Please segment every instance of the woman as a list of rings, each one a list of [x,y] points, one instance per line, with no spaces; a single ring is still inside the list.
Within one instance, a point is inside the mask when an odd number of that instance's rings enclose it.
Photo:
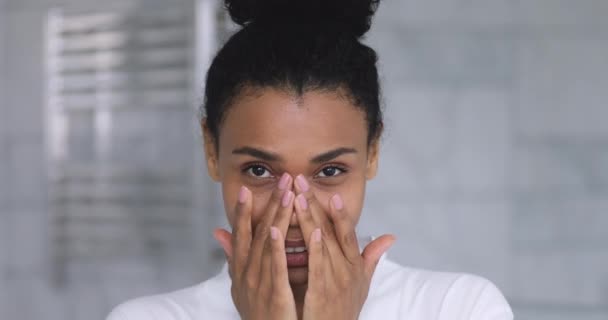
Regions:
[[[209,175],[222,186],[224,205],[233,232],[219,229],[213,234],[226,253],[227,264],[220,274],[196,286],[171,293],[135,299],[115,308],[108,320],[278,319],[333,319],[504,320],[513,318],[509,305],[495,286],[485,279],[471,275],[433,272],[402,267],[386,259],[384,254],[396,238],[385,234],[367,244],[359,243],[355,231],[363,205],[366,181],[375,177],[378,164],[379,142],[383,127],[375,51],[358,41],[369,28],[379,0],[256,0],[226,0],[226,6],[235,22],[243,26],[219,51],[208,72],[205,96],[205,118],[201,120]]]

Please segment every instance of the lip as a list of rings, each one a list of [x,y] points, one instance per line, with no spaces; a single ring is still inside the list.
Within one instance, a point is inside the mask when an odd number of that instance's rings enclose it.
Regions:
[[[298,240],[285,240],[285,247],[305,247],[306,245],[305,241],[302,239]]]
[[[286,254],[286,257],[287,267],[290,268],[306,267],[308,264],[308,252],[306,251],[304,252],[298,253],[294,253]]]
[[[293,268],[306,267],[308,264],[308,251],[293,253],[286,253],[286,257],[287,263],[288,268]],[[306,242],[302,239],[295,240],[291,239],[285,239],[285,247],[288,248],[302,247],[306,247]]]

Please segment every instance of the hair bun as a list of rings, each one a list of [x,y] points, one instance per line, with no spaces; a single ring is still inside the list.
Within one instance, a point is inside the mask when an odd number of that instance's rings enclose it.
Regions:
[[[320,25],[340,28],[340,31],[348,32],[357,37],[361,37],[370,29],[371,19],[377,8],[380,0],[225,0],[225,5],[233,21],[243,27],[251,24],[268,25],[279,28],[283,25],[305,25],[316,26]]]

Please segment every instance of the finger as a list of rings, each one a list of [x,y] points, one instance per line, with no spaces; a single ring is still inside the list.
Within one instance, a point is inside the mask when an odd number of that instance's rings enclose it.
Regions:
[[[222,248],[225,255],[228,266],[229,274],[232,280],[234,275],[232,257],[232,234],[224,229],[217,228],[213,231],[213,235]]]
[[[357,263],[361,258],[361,254],[355,230],[355,225],[344,209],[343,201],[340,195],[336,194],[329,200],[330,214],[330,219],[332,220],[335,230],[337,241],[341,248],[345,256],[351,264]]]
[[[268,247],[266,243],[269,237],[270,227],[274,221],[284,193],[290,178],[290,176],[285,173],[280,180],[277,187],[273,191],[268,204],[265,209],[263,218],[256,228],[252,242],[247,267],[256,269],[259,272],[261,264],[264,247]],[[267,248],[268,253],[271,251]]]
[[[289,284],[288,273],[284,242],[284,238],[279,228],[275,227],[271,227],[271,233],[272,261],[271,269],[273,289],[276,293],[286,293],[290,287]]]
[[[232,257],[232,234],[228,231],[224,229],[218,228],[213,231],[213,235],[222,248],[228,263],[229,261],[229,264]]]
[[[319,228],[315,228],[307,240],[310,244],[308,248],[308,252],[309,256],[308,261],[308,290],[312,290],[312,292],[319,294],[323,291],[324,285],[324,263],[322,237],[322,233]]]
[[[230,264],[233,274],[241,274],[245,267],[248,259],[252,238],[251,222],[252,200],[251,192],[247,187],[242,186],[239,192],[237,204],[235,210],[235,220],[233,226],[233,231],[231,241],[232,251],[230,254],[232,258],[232,263]]]
[[[270,228],[274,221],[277,210],[280,206],[282,198],[291,179],[291,177],[286,173],[284,173],[281,178],[277,186],[273,191],[270,197],[269,201],[264,210],[264,215],[262,219],[256,228],[254,237],[254,241],[259,240],[265,239],[268,237]]]
[[[306,244],[307,249],[310,250],[311,246],[311,239],[313,231],[318,228],[317,224],[315,223],[309,210],[308,202],[302,193],[296,196],[295,201],[296,216]]]
[[[286,191],[283,196],[281,201],[281,205],[275,217],[275,219],[272,225],[278,228],[281,232],[281,234],[286,235],[290,224],[290,221],[294,211],[294,205],[293,203],[295,198],[295,194],[291,191]]]
[[[273,285],[274,280],[273,264],[275,247],[274,243],[277,236],[276,231],[281,232],[281,234],[286,234],[289,223],[289,217],[293,211],[293,199],[295,196],[292,191],[285,191],[282,196],[280,205],[277,209],[277,213],[275,214],[273,224],[269,227],[270,235],[271,236],[266,239],[263,251],[261,255],[262,265],[260,272],[261,284],[263,286],[268,286]],[[279,189],[283,190],[287,190],[291,188],[292,179],[288,175],[288,179],[283,184],[279,183]],[[282,245],[283,249],[282,255],[286,265],[286,260],[283,241]]]
[[[362,256],[364,260],[365,269],[368,276],[371,278],[379,261],[381,257],[394,243],[396,239],[393,235],[383,235],[368,244],[363,251]]]
[[[344,253],[337,242],[334,227],[328,217],[328,215],[320,204],[305,178],[300,174],[296,179],[296,190],[306,198],[310,214],[316,225],[320,226],[324,240],[323,242],[325,247],[329,254],[328,261],[331,262],[335,270],[338,270]]]
[[[272,285],[272,280],[273,276],[272,271],[272,258],[273,250],[272,245],[271,232],[275,227],[270,226],[269,231],[269,236],[264,243],[264,248],[261,255],[260,265],[258,273],[259,283],[259,288],[270,288]],[[254,272],[253,265],[251,271]]]
[[[316,223],[316,224],[320,226],[325,237],[333,237],[333,229],[329,220],[322,207],[318,201],[307,180],[303,175],[298,175],[295,180],[296,192],[303,195],[307,201],[312,217]]]

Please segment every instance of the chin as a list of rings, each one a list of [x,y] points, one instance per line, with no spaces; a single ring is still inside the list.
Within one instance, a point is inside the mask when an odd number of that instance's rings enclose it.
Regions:
[[[308,278],[308,268],[306,267],[296,267],[294,268],[290,268],[288,269],[288,273],[289,281],[291,285],[302,285],[307,284]]]

